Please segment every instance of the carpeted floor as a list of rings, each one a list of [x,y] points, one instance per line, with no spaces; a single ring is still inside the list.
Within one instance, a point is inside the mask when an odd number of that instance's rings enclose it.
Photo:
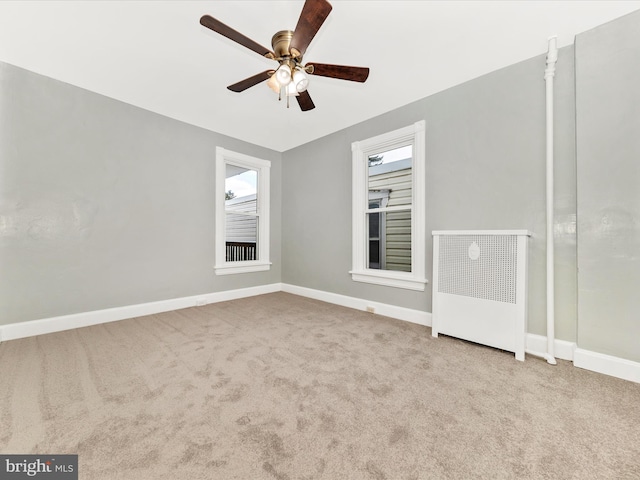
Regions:
[[[640,479],[640,385],[575,368],[567,361],[553,367],[534,357],[518,363],[511,354],[445,337],[433,339],[429,328],[282,293],[277,293],[24,339],[0,343],[0,453],[79,454],[80,479],[251,479],[569,479]]]

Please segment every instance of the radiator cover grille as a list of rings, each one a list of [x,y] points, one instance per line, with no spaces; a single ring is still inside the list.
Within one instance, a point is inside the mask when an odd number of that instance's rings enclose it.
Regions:
[[[438,282],[438,292],[508,303],[516,304],[517,256],[517,235],[447,235],[440,238]],[[469,250],[472,245],[476,245],[480,255],[475,260],[470,257]]]

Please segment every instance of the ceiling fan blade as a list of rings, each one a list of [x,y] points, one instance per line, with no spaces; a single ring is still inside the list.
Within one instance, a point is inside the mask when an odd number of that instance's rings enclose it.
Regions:
[[[306,0],[290,43],[290,50],[293,56],[296,57],[303,55],[312,40],[332,9],[332,7],[327,0]]]
[[[340,79],[358,82],[364,82],[367,80],[369,73],[369,68],[328,64],[318,63],[308,63],[305,68],[312,67],[310,74]]]
[[[306,111],[311,110],[315,108],[315,106],[308,92],[309,91],[304,90],[306,91],[301,92],[296,98],[300,107],[302,111]]]
[[[230,90],[234,92],[241,92],[270,78],[275,72],[274,70],[268,70],[247,78],[227,87]]]
[[[275,54],[267,48],[262,46],[244,35],[240,33],[216,19],[208,15],[203,15],[200,20],[200,24],[216,32],[265,57],[270,58],[275,58]]]

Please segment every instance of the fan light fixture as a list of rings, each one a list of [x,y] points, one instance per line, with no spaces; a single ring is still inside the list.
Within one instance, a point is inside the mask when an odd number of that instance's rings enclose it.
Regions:
[[[293,82],[295,85],[297,92],[302,92],[306,90],[309,83],[309,80],[305,72],[301,68],[297,68],[293,75]]]
[[[286,94],[288,97],[291,96],[297,96],[300,94],[299,93],[296,89],[295,84],[292,82],[290,82],[285,88]]]
[[[291,69],[287,64],[283,63],[276,71],[275,75],[278,82],[281,86],[285,86],[289,84],[291,80]]]
[[[283,62],[280,66],[270,78],[267,84],[274,92],[281,94],[283,88],[286,96],[296,96],[303,92],[307,89],[309,82],[308,76],[301,67],[297,66],[292,68],[288,63]]]

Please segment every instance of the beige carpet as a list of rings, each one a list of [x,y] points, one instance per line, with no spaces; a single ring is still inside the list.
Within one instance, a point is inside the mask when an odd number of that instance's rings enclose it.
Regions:
[[[578,369],[566,361],[553,368],[534,356],[518,363],[511,354],[445,337],[433,339],[429,328],[381,317],[283,293],[278,293],[25,339],[0,343],[0,453],[78,453],[80,479],[469,479],[473,478],[640,479],[640,385]]]

